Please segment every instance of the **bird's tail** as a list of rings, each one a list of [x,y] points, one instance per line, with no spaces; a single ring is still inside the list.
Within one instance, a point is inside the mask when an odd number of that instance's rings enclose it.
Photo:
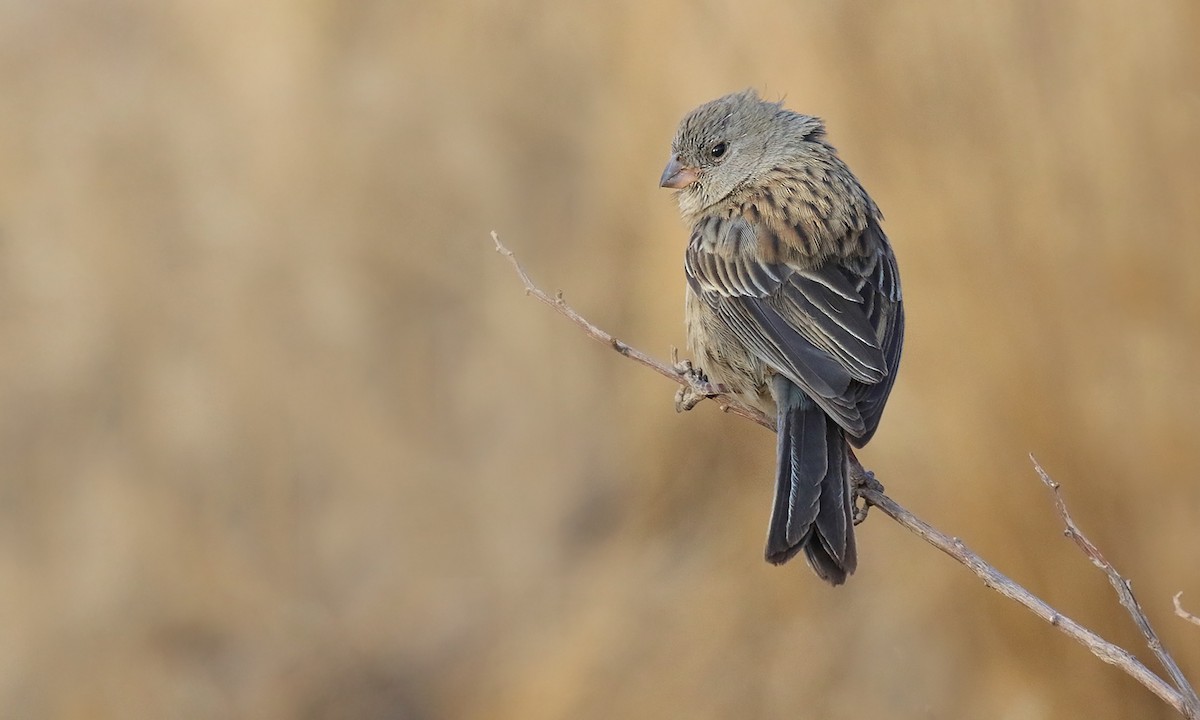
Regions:
[[[777,483],[765,554],[768,562],[781,565],[803,549],[809,565],[822,579],[834,585],[842,584],[856,568],[857,558],[854,536],[852,498],[847,479],[847,446],[843,430],[794,384],[782,376],[775,376],[771,389],[778,407],[777,450]]]

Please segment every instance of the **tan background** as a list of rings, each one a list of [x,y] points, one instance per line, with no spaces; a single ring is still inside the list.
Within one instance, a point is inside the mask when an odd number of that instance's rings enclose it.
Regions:
[[[1200,632],[1169,613],[1176,590],[1200,611],[1200,6],[1193,1],[1040,3],[612,2],[33,2],[0,2],[0,716],[7,718],[966,718],[1171,717],[1155,698],[879,515],[860,529],[861,570],[845,588],[825,588],[801,564],[773,569],[761,560],[773,460],[773,437],[708,405],[676,417],[668,383],[605,350],[523,295],[487,236],[496,228],[539,280],[620,337],[662,356],[681,342],[682,228],[669,194],[655,186],[676,121],[695,104],[748,85],[828,121],[834,141],[884,210],[904,278],[910,326],[902,372],[878,437],[862,455],[896,497],[1101,634],[1146,654],[1101,577],[1066,541],[1025,456],[1033,451],[1064,486],[1080,523],[1126,573],[1185,669],[1200,678]]]

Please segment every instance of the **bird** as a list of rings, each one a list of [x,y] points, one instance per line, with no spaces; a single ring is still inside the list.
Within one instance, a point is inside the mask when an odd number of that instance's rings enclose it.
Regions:
[[[810,567],[821,578],[836,587],[857,569],[853,491],[849,482],[850,445],[861,448],[873,437],[895,380],[903,344],[904,314],[899,274],[894,252],[881,226],[883,214],[827,138],[822,119],[792,111],[747,89],[709,101],[688,113],[679,124],[659,186],[674,189],[681,216],[691,230],[683,262],[686,279],[685,324],[693,371],[717,392],[729,394],[777,419],[776,479],[765,550],[766,561],[780,566],[802,551]]]

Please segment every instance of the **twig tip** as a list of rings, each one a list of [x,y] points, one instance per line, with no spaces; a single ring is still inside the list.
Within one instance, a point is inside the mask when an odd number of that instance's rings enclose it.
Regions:
[[[1200,625],[1200,617],[1190,612],[1183,607],[1181,600],[1184,591],[1178,591],[1173,597],[1173,602],[1175,613],[1177,616],[1193,624]]]

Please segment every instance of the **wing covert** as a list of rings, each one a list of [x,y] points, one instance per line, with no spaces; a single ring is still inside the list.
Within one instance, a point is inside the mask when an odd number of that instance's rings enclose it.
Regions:
[[[742,343],[771,368],[793,381],[844,428],[860,447],[874,432],[898,365],[903,321],[895,262],[877,222],[871,221],[865,231],[879,236],[862,238],[873,251],[864,259],[829,261],[813,269],[778,259],[779,249],[758,239],[776,237],[770,231],[760,232],[742,217],[723,218],[709,217],[697,224],[685,257],[685,271],[692,290],[708,304]]]

